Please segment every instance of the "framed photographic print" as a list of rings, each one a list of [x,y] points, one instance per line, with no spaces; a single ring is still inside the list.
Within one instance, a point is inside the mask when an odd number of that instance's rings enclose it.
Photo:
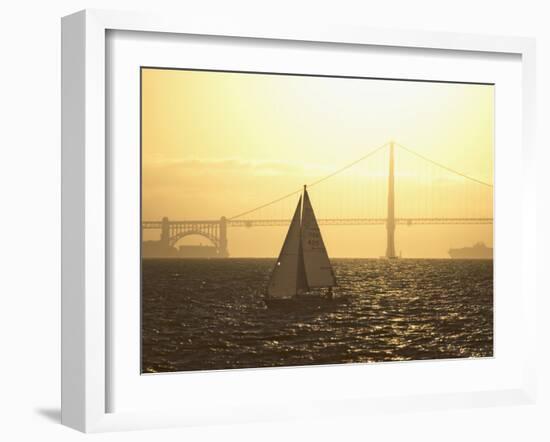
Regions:
[[[62,421],[68,426],[87,431],[369,413],[373,410],[401,410],[531,402],[534,394],[534,363],[530,355],[534,321],[534,215],[532,161],[534,74],[534,43],[531,39],[307,26],[298,30],[236,23],[226,25],[136,14],[86,11],[63,18],[63,368]]]
[[[493,204],[494,84],[404,80],[237,71],[207,71],[157,67],[141,67],[142,260],[141,287],[141,373],[475,357],[493,357]],[[387,133],[399,133],[413,144],[429,144],[421,150],[439,158],[438,162],[394,140],[383,142]],[[478,179],[456,169],[476,170]]]

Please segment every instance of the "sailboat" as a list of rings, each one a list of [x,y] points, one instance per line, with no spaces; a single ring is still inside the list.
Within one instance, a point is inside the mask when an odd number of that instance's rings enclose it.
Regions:
[[[294,306],[300,303],[331,302],[333,298],[332,289],[337,283],[334,274],[311,203],[306,186],[304,186],[303,193],[300,197],[284,242],[267,287],[267,295],[265,299],[267,307],[278,306]],[[328,289],[327,293],[320,293],[319,289]]]

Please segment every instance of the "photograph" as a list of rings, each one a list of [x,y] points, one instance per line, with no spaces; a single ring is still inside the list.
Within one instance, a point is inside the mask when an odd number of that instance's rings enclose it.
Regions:
[[[198,371],[494,357],[493,229],[495,84],[491,83],[327,75],[320,73],[256,72],[145,66],[140,67],[141,218],[141,238],[141,374]]]

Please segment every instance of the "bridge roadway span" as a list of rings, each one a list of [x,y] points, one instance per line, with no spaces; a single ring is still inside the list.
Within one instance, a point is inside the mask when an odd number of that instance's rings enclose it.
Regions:
[[[395,223],[401,225],[413,225],[422,224],[426,225],[451,224],[493,224],[493,218],[395,218]],[[249,227],[272,226],[288,226],[290,223],[290,219],[253,219],[249,220],[243,219],[227,219],[226,223],[228,227]],[[387,223],[387,218],[336,218],[322,219],[318,219],[319,225],[382,225]],[[172,220],[168,221],[171,226],[197,226],[219,225],[221,220]],[[141,226],[145,229],[162,229],[162,221],[143,221]]]

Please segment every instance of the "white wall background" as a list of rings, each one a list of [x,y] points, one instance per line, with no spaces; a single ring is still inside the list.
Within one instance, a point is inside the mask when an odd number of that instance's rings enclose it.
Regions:
[[[548,2],[531,0],[514,1],[478,0],[439,1],[435,0],[351,1],[223,1],[63,0],[51,1],[14,0],[3,3],[0,9],[0,135],[0,271],[0,440],[81,440],[87,437],[59,425],[60,311],[60,17],[85,7],[130,10],[166,10],[172,13],[225,16],[270,17],[274,21],[335,22],[379,27],[535,36],[538,44],[538,120],[539,226],[549,225],[549,180],[546,165],[550,159],[544,134],[550,119],[550,34]],[[200,441],[361,440],[400,440],[455,441],[470,440],[527,441],[550,440],[550,391],[549,320],[548,283],[539,278],[540,305],[540,396],[537,406],[509,407],[370,416],[363,419],[342,419],[320,422],[303,422],[93,435],[94,440],[196,440]],[[539,276],[545,275],[549,251],[548,235],[540,228]]]

